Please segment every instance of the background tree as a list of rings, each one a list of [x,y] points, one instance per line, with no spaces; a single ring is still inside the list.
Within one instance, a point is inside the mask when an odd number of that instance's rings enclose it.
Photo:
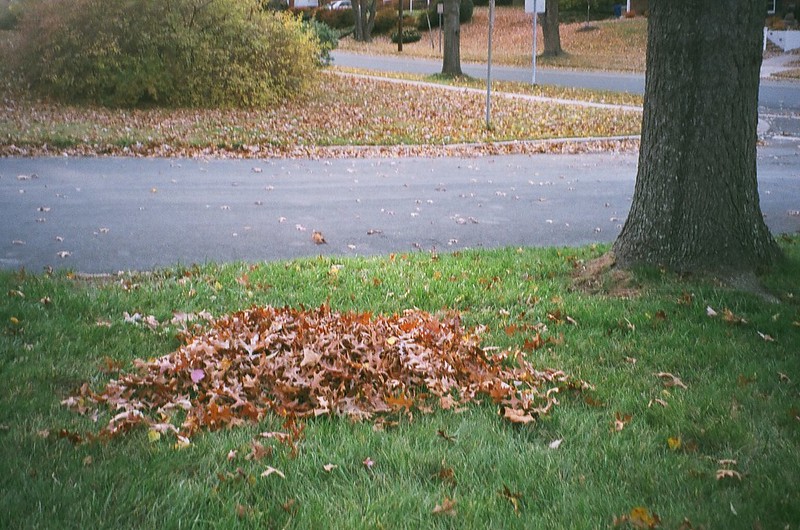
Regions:
[[[559,26],[559,0],[546,0],[546,12],[540,16],[544,41],[544,49],[543,56],[553,57],[561,55],[564,53],[561,46]]]
[[[771,264],[779,255],[779,250],[763,220],[759,200],[756,175],[757,105],[765,10],[763,2],[754,0],[731,2],[720,0],[675,0],[651,2],[648,34],[645,99],[638,171],[631,211],[614,248],[618,264],[624,267],[639,264],[666,266],[674,270],[719,272],[731,275],[755,271]]]
[[[362,42],[372,42],[372,31],[374,27],[378,0],[352,0],[352,7],[355,17],[355,23],[353,36],[354,40]]]
[[[462,76],[463,74],[461,67],[460,56],[460,0],[444,0],[444,34],[443,65],[442,74],[453,76]]]

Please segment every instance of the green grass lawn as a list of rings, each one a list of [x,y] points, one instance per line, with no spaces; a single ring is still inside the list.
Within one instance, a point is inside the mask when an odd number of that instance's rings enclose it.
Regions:
[[[177,267],[152,273],[87,278],[60,271],[50,274],[0,272],[0,463],[0,527],[19,528],[607,528],[646,527],[660,518],[662,528],[797,528],[800,508],[800,238],[780,238],[788,260],[762,279],[778,303],[727,288],[715,281],[643,269],[626,278],[603,277],[600,291],[590,294],[574,286],[573,273],[607,249],[506,249],[435,255],[424,253],[357,259],[321,258],[288,262]],[[215,317],[260,304],[312,308],[326,303],[336,310],[393,314],[408,308],[460,311],[465,326],[489,326],[482,345],[522,349],[535,327],[548,342],[541,349],[526,348],[526,358],[538,367],[558,368],[591,384],[595,390],[560,394],[558,406],[534,423],[521,425],[505,422],[489,399],[462,410],[390,415],[379,430],[372,421],[355,423],[341,417],[306,418],[295,456],[285,445],[262,438],[266,455],[254,454],[253,440],[263,431],[285,431],[280,417],[268,416],[261,424],[196,434],[187,448],[176,447],[174,436],[154,439],[144,427],[105,442],[75,444],[58,433],[97,431],[110,417],[102,411],[96,423],[59,404],[85,383],[98,390],[121,371],[133,371],[133,359],[153,359],[179,347],[175,326],[127,323],[123,313],[149,315],[164,323],[176,312],[210,311]]]

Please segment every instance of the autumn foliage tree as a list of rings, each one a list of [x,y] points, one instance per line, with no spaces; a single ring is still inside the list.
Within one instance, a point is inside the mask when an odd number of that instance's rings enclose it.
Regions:
[[[756,271],[773,263],[779,255],[779,250],[764,221],[760,208],[756,173],[757,109],[763,33],[764,3],[756,1],[724,2],[718,0],[650,2],[644,111],[637,180],[630,214],[614,246],[617,263],[623,266],[643,264],[663,266],[682,271],[716,271],[734,275]]]
[[[96,103],[117,107],[128,107],[144,103],[174,106],[261,106],[302,92],[314,78],[319,56],[318,42],[313,32],[307,30],[299,19],[288,14],[263,11],[258,0],[175,0],[168,2],[151,0],[41,0],[27,3],[21,15],[19,32],[21,40],[13,61],[21,77],[36,93],[61,100]]]

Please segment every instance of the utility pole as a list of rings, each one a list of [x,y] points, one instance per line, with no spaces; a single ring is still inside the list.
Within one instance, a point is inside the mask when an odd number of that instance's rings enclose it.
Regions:
[[[398,0],[398,26],[397,30],[398,38],[398,52],[403,52],[403,0]]]

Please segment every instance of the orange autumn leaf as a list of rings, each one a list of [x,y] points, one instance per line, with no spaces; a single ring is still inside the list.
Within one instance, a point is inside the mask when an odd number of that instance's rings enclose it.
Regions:
[[[457,501],[451,498],[445,497],[441,503],[435,506],[432,512],[434,514],[441,515],[456,516],[456,507]]]

